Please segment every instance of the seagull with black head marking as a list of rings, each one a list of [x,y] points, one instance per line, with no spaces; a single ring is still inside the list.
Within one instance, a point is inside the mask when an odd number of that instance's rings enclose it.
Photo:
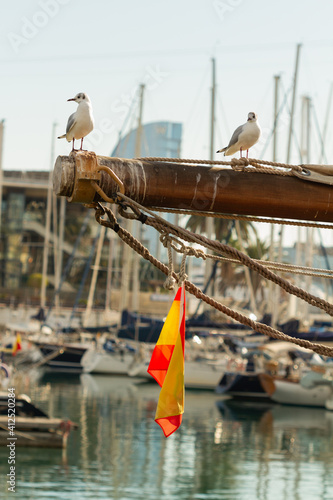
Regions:
[[[242,151],[247,151],[246,158],[248,158],[248,151],[253,145],[257,143],[261,134],[261,130],[258,122],[256,113],[250,112],[248,115],[248,119],[246,123],[238,127],[234,132],[227,147],[224,148],[217,151],[217,153],[224,152],[224,156],[233,154],[240,150],[240,158],[242,158]]]
[[[80,139],[81,139],[81,145],[80,150],[82,150],[83,144],[83,138],[89,134],[93,130],[94,124],[94,119],[93,119],[91,102],[87,94],[80,92],[73,98],[68,99],[68,101],[74,101],[78,103],[77,111],[69,117],[66,129],[66,133],[63,135],[58,137],[57,139],[66,138],[68,142],[73,141],[72,151],[74,151],[74,141]]]

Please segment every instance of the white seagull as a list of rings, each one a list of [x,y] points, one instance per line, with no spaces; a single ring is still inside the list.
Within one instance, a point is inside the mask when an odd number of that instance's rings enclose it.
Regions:
[[[227,147],[224,148],[217,151],[217,153],[224,152],[224,156],[233,154],[240,150],[240,156],[242,159],[242,151],[247,151],[246,158],[248,158],[248,151],[253,145],[257,143],[261,134],[261,130],[258,122],[257,121],[257,114],[251,111],[248,115],[248,119],[246,123],[238,127],[234,132]]]
[[[66,129],[66,133],[63,135],[58,137],[58,139],[66,138],[68,142],[73,141],[72,151],[74,151],[74,139],[81,139],[81,145],[80,150],[82,150],[83,142],[83,138],[89,134],[93,130],[94,122],[92,112],[92,108],[90,100],[87,94],[83,93],[79,93],[73,98],[68,99],[68,101],[74,101],[78,103],[77,111],[69,117]]]

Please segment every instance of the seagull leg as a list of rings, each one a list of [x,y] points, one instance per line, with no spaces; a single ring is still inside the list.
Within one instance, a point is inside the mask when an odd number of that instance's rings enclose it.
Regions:
[[[73,138],[72,151],[74,151],[74,138]]]
[[[242,158],[242,148],[240,148],[240,158]]]
[[[82,150],[83,146],[83,138],[81,138],[81,145],[80,150]]]
[[[248,148],[247,151],[246,157],[248,160],[248,150],[249,152]]]

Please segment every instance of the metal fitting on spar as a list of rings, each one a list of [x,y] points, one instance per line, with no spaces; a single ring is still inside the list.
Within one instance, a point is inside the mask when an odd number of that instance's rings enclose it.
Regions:
[[[105,201],[112,203],[116,200],[106,195],[103,190],[98,184],[101,180],[102,176],[101,172],[105,172],[115,183],[114,192],[118,190],[122,193],[125,192],[123,183],[118,177],[109,167],[99,164],[96,154],[92,152],[82,151],[73,152],[68,156],[59,156],[56,161],[54,169],[53,182],[53,189],[57,196],[66,196],[69,202],[90,203],[96,200],[96,192]]]

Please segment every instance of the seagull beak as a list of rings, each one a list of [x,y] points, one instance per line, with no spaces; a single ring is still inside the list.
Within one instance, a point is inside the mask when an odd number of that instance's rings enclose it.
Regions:
[[[75,101],[75,98],[71,98],[66,101]]]

